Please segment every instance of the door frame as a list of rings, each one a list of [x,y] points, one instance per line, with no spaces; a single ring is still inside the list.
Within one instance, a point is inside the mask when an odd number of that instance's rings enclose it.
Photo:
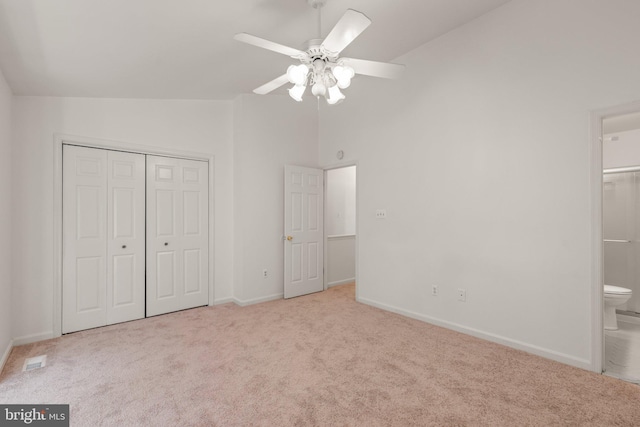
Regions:
[[[640,101],[591,111],[590,116],[590,170],[591,228],[591,370],[598,373],[603,373],[606,361],[604,355],[605,349],[604,345],[603,306],[604,301],[603,288],[604,259],[603,254],[603,171],[603,120],[610,117],[639,112],[640,108]]]
[[[358,218],[359,214],[359,189],[360,183],[358,177],[359,166],[357,161],[349,161],[347,162],[341,162],[323,166],[324,192],[323,218],[324,222],[323,229],[324,250],[323,271],[323,288],[325,292],[328,288],[328,261],[327,253],[328,247],[328,237],[326,224],[327,218],[327,184],[327,172],[330,170],[339,169],[352,166],[356,166],[356,172],[355,219],[355,272],[356,294],[356,300],[359,300],[359,288],[358,284],[359,280],[359,222]]]
[[[60,337],[62,333],[62,279],[63,247],[62,174],[63,170],[62,157],[62,151],[63,145],[75,145],[84,147],[128,152],[149,155],[164,156],[192,160],[207,161],[209,173],[208,187],[209,199],[209,234],[208,238],[209,244],[208,289],[209,287],[208,305],[213,307],[215,299],[214,291],[215,279],[214,275],[215,261],[214,228],[215,230],[214,176],[215,156],[210,154],[154,147],[118,141],[55,133],[53,142],[54,172],[53,182],[54,186],[54,204],[53,217],[54,245],[53,250],[54,254],[53,301],[53,332],[52,337]]]

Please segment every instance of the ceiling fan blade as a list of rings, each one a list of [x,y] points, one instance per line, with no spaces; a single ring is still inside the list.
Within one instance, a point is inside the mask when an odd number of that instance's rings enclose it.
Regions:
[[[405,68],[405,65],[391,63],[387,63],[351,58],[340,58],[340,62],[353,68],[356,74],[358,74],[391,79],[395,79],[400,77]]]
[[[289,82],[287,74],[283,74],[285,75],[280,76],[273,80],[253,90],[253,92],[260,95],[264,95],[280,87]]]
[[[371,20],[367,16],[360,12],[350,9],[348,9],[331,31],[322,43],[322,47],[328,52],[336,56],[357,37],[371,24]]]
[[[300,50],[296,49],[267,40],[247,33],[239,33],[234,36],[234,39],[242,42],[266,49],[289,56],[295,58],[299,58],[307,55],[306,53]]]

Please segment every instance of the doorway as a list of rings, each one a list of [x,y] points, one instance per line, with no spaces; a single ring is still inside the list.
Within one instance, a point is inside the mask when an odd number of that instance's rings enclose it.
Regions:
[[[604,293],[604,350],[603,373],[627,381],[640,384],[640,111],[602,118],[602,154],[603,176],[602,197],[603,257],[602,261]]]
[[[356,164],[352,164],[333,168],[325,169],[325,265],[324,286],[325,290],[331,287],[355,283],[357,275],[356,271],[357,259],[357,170]]]

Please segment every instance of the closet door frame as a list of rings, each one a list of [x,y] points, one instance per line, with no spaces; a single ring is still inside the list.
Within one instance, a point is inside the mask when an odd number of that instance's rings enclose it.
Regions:
[[[54,266],[53,289],[53,330],[50,337],[58,337],[62,335],[62,311],[63,231],[62,192],[63,173],[62,150],[64,145],[73,145],[85,147],[127,152],[140,154],[172,157],[189,160],[208,161],[208,195],[209,217],[208,244],[209,248],[208,267],[208,306],[214,305],[215,297],[214,293],[215,277],[215,252],[214,237],[215,223],[214,174],[215,156],[202,153],[160,148],[109,140],[100,139],[62,134],[54,134],[54,145],[54,211],[53,215],[54,231]]]

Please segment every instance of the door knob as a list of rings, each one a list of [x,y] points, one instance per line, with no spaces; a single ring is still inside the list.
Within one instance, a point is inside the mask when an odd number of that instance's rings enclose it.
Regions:
[[[286,240],[287,239],[289,241],[293,240],[293,236],[287,236]]]
[[[122,248],[125,249],[126,249],[126,245],[122,245]]]
[[[164,246],[168,246],[168,242],[166,242],[165,241]]]

